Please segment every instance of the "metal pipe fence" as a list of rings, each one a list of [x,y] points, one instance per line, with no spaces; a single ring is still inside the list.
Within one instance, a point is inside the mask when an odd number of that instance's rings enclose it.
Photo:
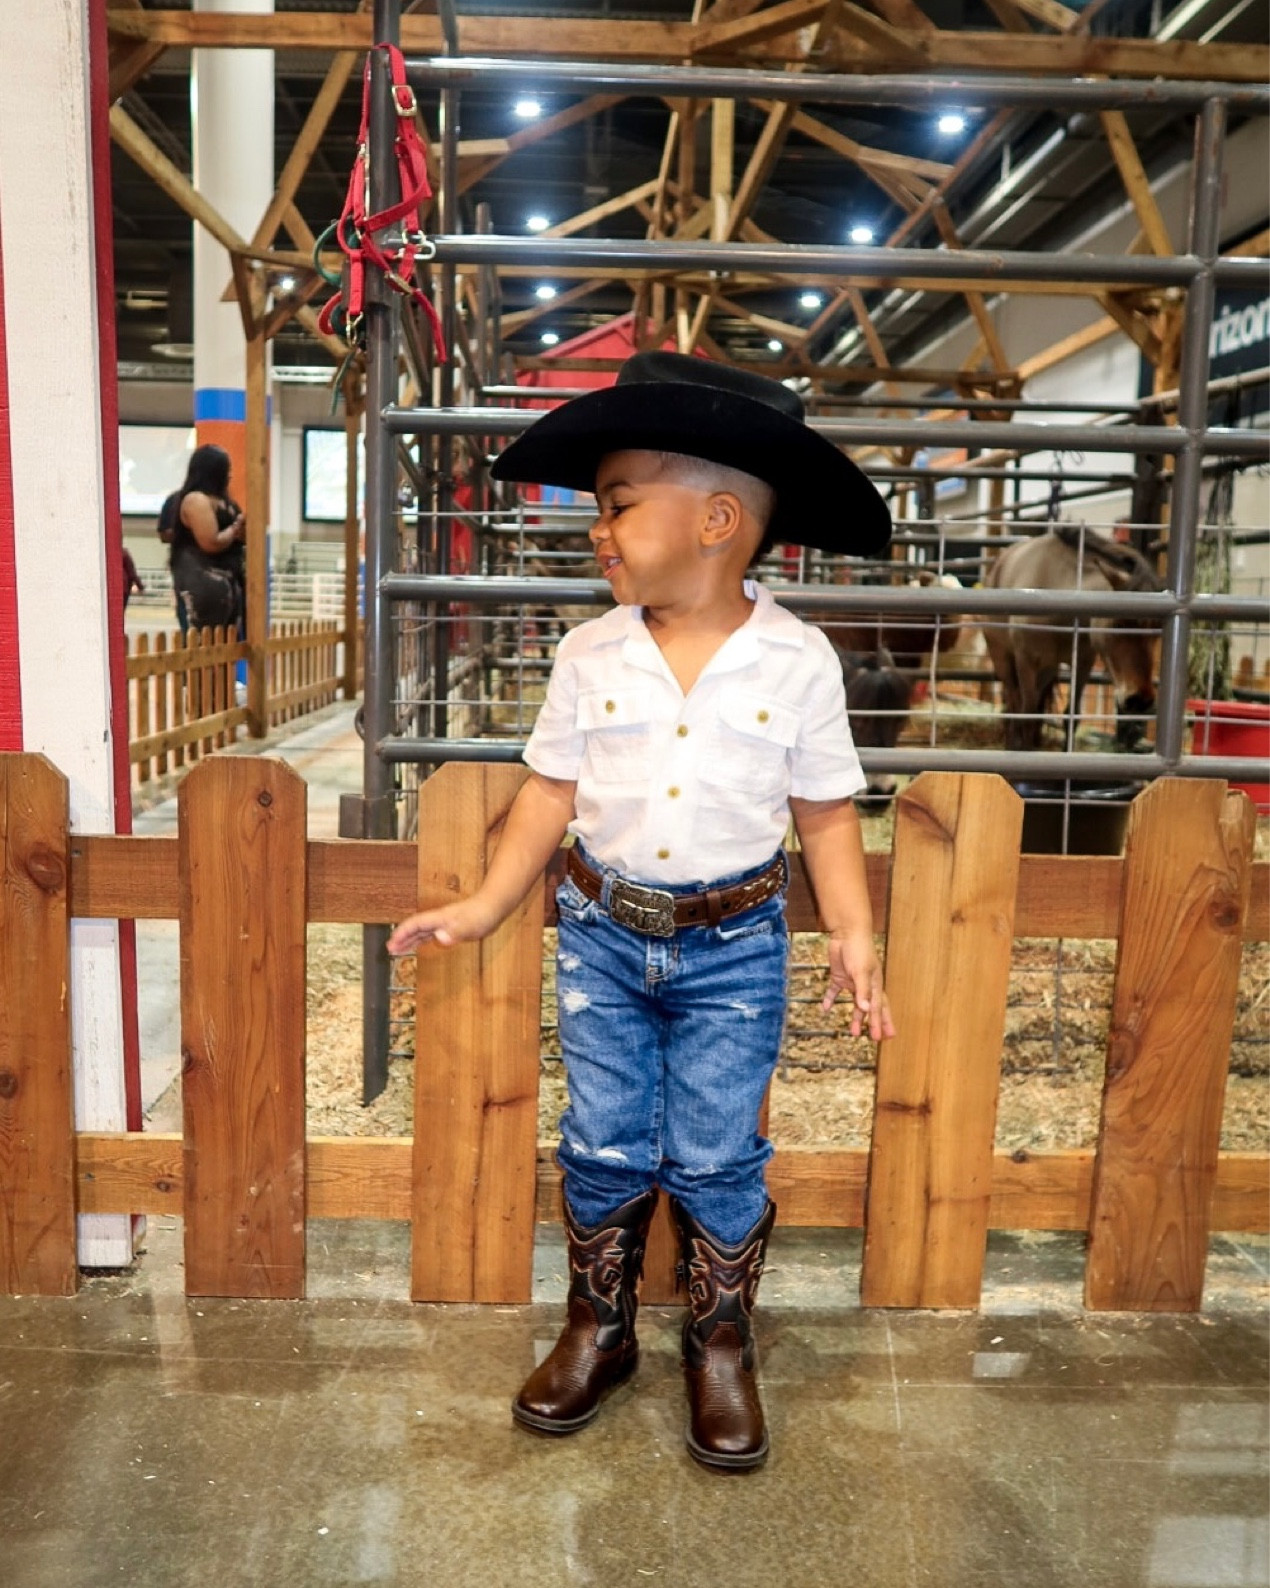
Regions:
[[[1235,622],[1259,634],[1265,606],[1255,598],[1196,590],[1201,487],[1211,459],[1253,462],[1270,458],[1270,438],[1246,429],[1208,426],[1208,341],[1216,287],[1263,286],[1264,261],[1218,255],[1222,145],[1227,113],[1266,113],[1270,90],[1260,85],[962,76],[937,78],[449,58],[409,61],[412,86],[443,91],[441,231],[425,250],[439,273],[443,318],[456,331],[456,271],[475,269],[480,300],[496,312],[496,270],[542,268],[643,278],[671,270],[703,276],[811,277],[881,284],[901,281],[948,293],[960,284],[1005,291],[1012,284],[1061,292],[1154,286],[1184,289],[1186,307],[1179,392],[1131,404],[1077,409],[1115,422],[1045,423],[813,416],[812,427],[840,446],[996,449],[1016,458],[1063,450],[1174,460],[1166,588],[1160,592],[1080,591],[1023,592],[829,583],[835,572],[804,552],[797,560],[798,584],[777,586],[777,599],[815,621],[889,615],[941,625],[966,617],[990,624],[1020,617],[1059,623],[1076,638],[1088,624],[1150,624],[1162,633],[1154,750],[1133,757],[1078,747],[1071,719],[1062,751],[949,747],[932,744],[866,749],[865,767],[882,772],[992,770],[1020,777],[1146,779],[1166,772],[1260,779],[1266,765],[1248,757],[1202,758],[1185,754],[1187,654],[1192,629]],[[581,238],[531,238],[459,233],[454,184],[461,89],[505,81],[586,91],[850,105],[1006,107],[1053,111],[1153,106],[1198,113],[1191,234],[1184,254],[1126,256]],[[580,614],[610,597],[598,579],[508,576],[504,551],[551,566],[558,548],[526,548],[525,519],[485,477],[486,448],[495,437],[521,434],[540,415],[524,408],[461,407],[452,371],[438,383],[438,408],[401,406],[397,374],[401,316],[393,295],[374,282],[368,307],[365,784],[360,830],[368,838],[393,835],[397,768],[447,760],[518,760],[534,706],[524,693],[541,687],[563,607]],[[366,937],[366,1096],[376,1095],[386,1073],[387,968],[380,927]],[[395,113],[381,57],[374,57],[371,86],[371,208],[391,202]],[[481,326],[474,390],[513,396],[496,347],[489,349]],[[455,457],[469,448],[482,493],[471,513],[457,509],[452,494]],[[1040,471],[1000,468],[994,458],[978,471],[971,460],[952,471],[969,479],[1034,479]],[[396,41],[401,0],[374,0],[375,39]],[[461,519],[472,536],[472,577],[455,575],[451,555]],[[1074,411],[981,397],[966,413]],[[950,473],[885,464],[875,474],[891,483],[915,476],[919,488]],[[514,739],[487,710],[491,686],[518,692],[508,705]],[[896,543],[912,558],[922,555],[921,532],[900,525]],[[1085,481],[1123,489],[1143,477],[1112,471]],[[1178,424],[1138,423],[1176,398]],[[852,567],[907,577],[914,564],[878,562]],[[405,449],[412,499],[402,502],[397,484]],[[953,538],[939,528],[937,568]],[[1012,529],[1003,505],[991,516]]]

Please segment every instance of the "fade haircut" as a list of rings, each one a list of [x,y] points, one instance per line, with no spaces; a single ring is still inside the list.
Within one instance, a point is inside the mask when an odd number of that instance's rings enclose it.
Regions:
[[[737,497],[746,513],[758,528],[759,538],[750,558],[751,566],[770,550],[773,543],[768,534],[768,525],[776,504],[775,490],[765,482],[741,470],[706,459],[668,451],[660,451],[657,455],[660,461],[659,475],[685,486],[707,492],[727,492]]]

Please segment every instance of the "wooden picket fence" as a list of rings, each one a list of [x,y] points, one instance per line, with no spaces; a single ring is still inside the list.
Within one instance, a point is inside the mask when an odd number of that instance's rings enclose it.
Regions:
[[[141,633],[130,637],[126,669],[129,691],[129,758],[141,783],[187,765],[235,741],[238,728],[247,721],[247,711],[236,702],[236,665],[247,658],[247,646],[231,631],[218,627],[152,635]]]
[[[271,727],[291,721],[335,702],[341,683],[336,650],[343,636],[341,626],[335,621],[291,620],[273,624],[266,646],[267,661],[268,720]]]
[[[76,1212],[182,1215],[189,1295],[303,1296],[307,1218],[409,1219],[413,1236],[411,1294],[420,1301],[528,1302],[535,1221],[560,1218],[559,1172],[537,1142],[542,933],[565,856],[490,940],[419,955],[415,1123],[412,1139],[308,1138],[304,1134],[306,922],[391,920],[474,886],[525,772],[509,765],[447,765],[419,791],[420,843],[306,840],[306,785],[289,767],[268,758],[211,757],[181,782],[178,837],[68,836],[66,781],[41,756],[0,757],[0,1292],[74,1292]],[[1270,866],[1252,863],[1253,809],[1220,781],[1159,780],[1133,803],[1125,858],[1019,856],[1022,804],[1004,781],[989,775],[924,774],[899,798],[893,855],[868,857],[875,917],[887,925],[887,975],[899,1036],[880,1047],[872,1149],[777,1147],[768,1178],[785,1225],[865,1228],[862,1299],[867,1306],[975,1307],[989,1228],[1089,1231],[1085,1302],[1095,1309],[1192,1310],[1200,1305],[1209,1232],[1270,1229],[1270,1159],[1218,1150],[1242,943],[1267,937]],[[71,917],[175,918],[180,922],[184,1132],[178,1136],[72,1130],[68,928]],[[997,1153],[993,1139],[1008,977],[1015,936],[1120,939],[1103,1110],[1096,1151]],[[644,1296],[658,1301],[674,1295],[672,1242],[663,1207],[650,1244]],[[817,930],[814,902],[796,854],[788,913],[793,930]]]
[[[125,667],[129,688],[129,757],[141,784],[186,766],[234,741],[249,715],[235,693],[237,667],[248,658],[248,646],[220,627],[180,632],[132,635]],[[344,631],[334,621],[295,620],[274,624],[266,644],[268,726],[278,726],[334,702],[342,684],[337,652]]]

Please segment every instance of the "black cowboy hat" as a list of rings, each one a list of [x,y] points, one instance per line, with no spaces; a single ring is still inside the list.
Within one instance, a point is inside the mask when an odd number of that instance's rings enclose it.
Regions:
[[[873,555],[889,543],[892,526],[888,507],[872,482],[836,446],[806,426],[804,405],[797,393],[771,378],[696,357],[662,351],[633,354],[620,368],[615,385],[571,401],[546,414],[506,448],[491,467],[495,478],[593,491],[599,465],[606,454],[631,449],[675,452],[736,468],[771,485],[777,502],[765,537],[769,542],[805,545],[836,554]]]

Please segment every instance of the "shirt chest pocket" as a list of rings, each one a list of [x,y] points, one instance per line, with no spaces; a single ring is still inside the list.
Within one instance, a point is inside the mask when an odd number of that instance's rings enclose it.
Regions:
[[[705,758],[702,773],[703,780],[727,788],[767,797],[779,791],[788,776],[790,755],[798,736],[800,717],[796,710],[778,700],[746,690],[732,689],[720,694],[711,754]]]
[[[620,689],[607,691],[587,691],[580,694],[577,703],[576,727],[586,736],[586,754],[590,775],[600,783],[628,783],[646,780],[650,773],[649,758],[652,726],[650,701],[646,689]]]

